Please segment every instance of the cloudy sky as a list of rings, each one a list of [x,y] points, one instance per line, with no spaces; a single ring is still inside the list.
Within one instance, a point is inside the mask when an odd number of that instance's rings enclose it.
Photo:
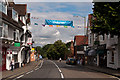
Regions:
[[[90,0],[89,1],[89,2],[30,2],[26,3],[28,4],[28,12],[32,13],[31,14],[31,25],[29,28],[32,33],[33,37],[33,38],[35,42],[34,46],[42,46],[47,44],[54,43],[55,41],[60,39],[61,40],[65,42],[69,42],[69,41],[73,40],[75,35],[84,35],[85,30],[84,29],[84,20],[83,16],[84,17],[88,18],[87,17],[88,14],[92,13],[92,1],[91,3]],[[45,23],[45,19],[60,20],[66,20],[73,21],[73,26],[74,24],[75,28],[70,27],[66,28],[62,27],[44,27],[41,25]],[[38,25],[34,25],[34,23],[38,23]],[[36,19],[32,18],[32,17],[36,17]],[[80,26],[79,28],[77,27]]]

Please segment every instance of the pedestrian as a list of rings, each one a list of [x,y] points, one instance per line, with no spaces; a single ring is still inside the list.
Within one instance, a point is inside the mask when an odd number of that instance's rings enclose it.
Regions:
[[[82,62],[83,67],[85,64],[85,59],[83,57]]]
[[[14,59],[12,59],[10,63],[11,69],[12,72],[14,68]]]
[[[59,58],[60,63],[61,62],[61,58]]]
[[[80,58],[80,65],[82,65],[82,58]]]

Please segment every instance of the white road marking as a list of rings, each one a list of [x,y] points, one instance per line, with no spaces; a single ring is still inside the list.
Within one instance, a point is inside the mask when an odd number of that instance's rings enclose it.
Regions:
[[[40,69],[38,68],[34,69],[36,70]]]
[[[33,71],[34,70],[30,71],[32,74]]]
[[[32,72],[30,72],[25,73],[28,74]]]
[[[61,72],[61,77],[63,80],[64,77],[62,73]]]
[[[58,66],[55,62],[51,61],[51,62],[55,64],[55,65],[59,71],[62,79],[65,77],[63,75],[62,72]]]
[[[20,75],[20,76],[16,78],[18,79],[24,76],[25,75]]]
[[[42,67],[43,63],[43,60],[39,68],[40,69]]]
[[[34,70],[37,70],[41,68],[43,64],[43,62],[42,60],[40,67],[39,67]]]

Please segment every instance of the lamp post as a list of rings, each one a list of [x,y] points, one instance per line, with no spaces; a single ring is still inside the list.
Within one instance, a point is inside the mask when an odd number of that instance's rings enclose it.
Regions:
[[[87,34],[86,32],[87,32],[85,28],[86,28],[86,17],[84,16],[80,16],[80,17],[84,18],[84,36],[88,35]],[[72,17],[77,17],[78,19],[79,16],[74,16]]]

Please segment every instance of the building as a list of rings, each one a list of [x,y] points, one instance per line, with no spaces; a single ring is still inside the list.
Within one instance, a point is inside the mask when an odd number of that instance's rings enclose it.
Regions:
[[[11,66],[10,68],[10,63],[13,58],[15,62],[15,66],[14,68],[22,67],[21,66],[22,61],[23,63],[22,59],[26,57],[26,55],[28,55],[27,57],[29,57],[29,53],[26,52],[24,55],[22,51],[25,50],[29,52],[30,50],[30,46],[32,45],[32,41],[31,44],[26,44],[28,43],[28,39],[31,38],[32,38],[32,36],[29,30],[27,30],[28,24],[30,20],[30,14],[27,13],[27,5],[25,4],[15,4],[14,2],[10,2],[6,0],[2,2],[1,1],[0,6],[1,6],[0,13],[3,16],[0,16],[0,35],[1,43],[0,45],[2,49],[1,53],[2,55],[2,70],[10,70]],[[25,55],[22,57],[20,56]]]
[[[88,44],[88,37],[80,35],[78,35],[74,37],[74,56],[77,60],[78,59],[84,58],[85,54],[84,50],[85,52],[86,50],[86,48]]]
[[[119,43],[120,45],[120,41],[118,37],[119,36],[116,36],[108,35],[107,38],[108,36],[106,44],[107,52],[107,67],[111,68],[116,69],[120,68],[120,47]]]
[[[71,41],[70,49],[71,53],[70,57],[74,57],[74,43],[75,42]]]
[[[92,14],[89,14],[88,17],[88,27],[89,25],[88,30],[88,46],[89,46],[86,52],[87,55],[89,59],[88,58],[88,63],[90,64],[94,64],[98,66],[107,67],[111,68],[116,69],[120,68],[120,58],[119,60],[120,55],[120,51],[119,48],[120,50],[118,36],[114,36],[109,34],[108,35],[104,34],[100,35],[97,35],[97,33],[93,33],[90,28],[90,26],[91,26],[93,25],[91,21],[93,20],[91,19],[95,19],[94,18]]]

